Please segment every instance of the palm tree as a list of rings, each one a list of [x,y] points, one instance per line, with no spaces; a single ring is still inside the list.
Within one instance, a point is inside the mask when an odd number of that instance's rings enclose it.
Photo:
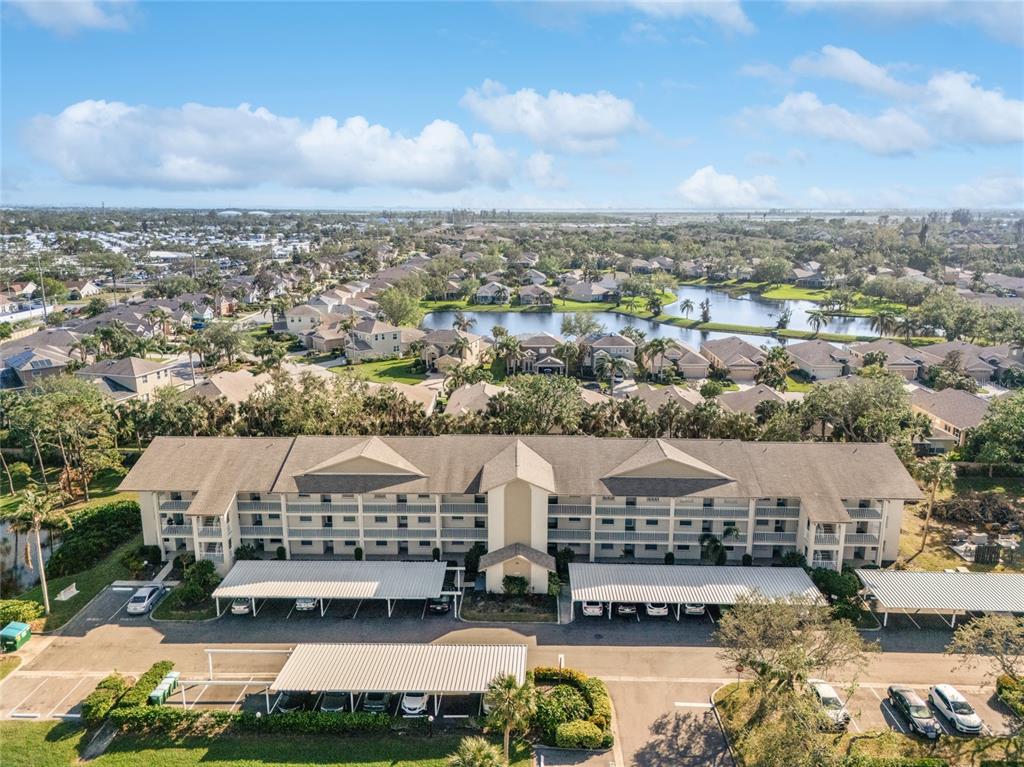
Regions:
[[[956,477],[955,465],[943,457],[935,457],[917,464],[915,473],[918,481],[922,483],[929,492],[919,553],[924,550],[930,530],[930,523],[935,500],[939,490],[952,488]]]
[[[612,393],[614,393],[615,384],[614,379],[616,375],[622,375],[623,378],[636,367],[635,363],[628,359],[620,357],[611,357],[607,355],[601,355],[596,359],[594,373],[599,382],[602,376],[607,376]]]
[[[510,371],[520,362],[524,359],[525,353],[519,340],[513,336],[505,336],[498,344],[496,350],[499,356],[504,360],[506,372]]]
[[[26,534],[34,536],[36,561],[38,566],[45,613],[49,615],[51,611],[41,541],[41,531],[42,527],[53,528],[69,528],[73,525],[66,510],[56,508],[60,497],[45,489],[40,489],[34,481],[22,490],[22,499],[17,509],[5,513],[4,518],[12,528]],[[31,569],[32,564],[29,552],[30,543],[26,537],[25,556],[26,565]]]
[[[464,360],[468,351],[469,351],[472,346],[472,342],[464,335],[458,335],[449,347],[449,353],[458,356],[460,360]]]
[[[195,385],[196,381],[195,367],[193,357],[194,354],[199,356],[202,363],[209,346],[205,338],[199,334],[193,332],[185,338],[182,344],[183,349],[188,353],[192,384]]]
[[[709,532],[702,534],[699,539],[699,543],[701,547],[702,558],[712,564],[716,565],[720,565],[724,564],[727,556],[724,541],[730,538],[738,537],[738,529],[732,525],[724,529],[720,538]]]
[[[898,324],[897,316],[889,310],[880,310],[871,320],[871,326],[872,330],[882,336],[890,335],[895,332]]]
[[[164,337],[167,333],[167,324],[170,318],[170,314],[163,308],[158,306],[151,309],[146,313],[145,317],[154,327],[159,329],[159,334]]]
[[[568,374],[577,367],[580,357],[580,349],[579,345],[570,341],[563,341],[555,346],[553,350],[555,354],[565,365],[566,374]]]
[[[684,317],[688,318],[690,314],[694,311],[695,305],[692,300],[687,298],[680,301],[679,305],[679,309],[681,313]]]
[[[812,310],[807,313],[807,319],[808,323],[813,330],[815,335],[817,335],[823,327],[827,327],[829,323],[829,316],[820,310]]]
[[[668,339],[664,338],[653,338],[643,348],[643,352],[637,355],[641,359],[646,358],[648,364],[652,373],[663,376],[664,372],[665,360],[662,359],[660,368],[655,371],[655,362],[659,357],[663,358],[665,353],[672,343]]]
[[[461,740],[455,752],[447,760],[447,767],[504,767],[508,762],[507,757],[503,759],[502,754],[498,747],[479,737],[466,737]]]
[[[453,328],[467,333],[476,323],[476,319],[472,317],[468,317],[460,310],[456,312],[455,318],[453,321]]]
[[[491,335],[496,341],[500,341],[505,338],[509,337],[509,332],[504,326],[498,325],[494,325],[491,330]]]
[[[524,732],[529,729],[536,710],[536,696],[534,686],[528,681],[520,685],[514,675],[508,674],[494,678],[484,695],[484,705],[491,710],[488,719],[489,727],[503,730],[504,753],[506,764],[510,757],[510,741],[512,733],[518,731]]]
[[[899,320],[896,330],[903,334],[908,342],[918,329],[919,324],[917,320],[914,316],[907,314]]]

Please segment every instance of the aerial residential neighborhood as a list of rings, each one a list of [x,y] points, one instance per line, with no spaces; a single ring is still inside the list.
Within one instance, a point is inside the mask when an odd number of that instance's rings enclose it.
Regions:
[[[162,3],[146,0],[7,0],[0,7],[3,70],[0,208],[0,767],[250,767],[1015,767],[1024,755],[1024,5],[1000,0],[804,2],[799,1]]]

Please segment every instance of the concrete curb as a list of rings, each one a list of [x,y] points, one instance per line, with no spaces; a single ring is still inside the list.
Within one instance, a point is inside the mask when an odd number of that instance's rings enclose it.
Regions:
[[[727,746],[729,753],[730,759],[734,767],[739,767],[739,761],[737,757],[727,731],[717,708],[715,697],[719,691],[734,682],[729,682],[721,685],[712,692],[709,697],[709,701],[717,722]]]

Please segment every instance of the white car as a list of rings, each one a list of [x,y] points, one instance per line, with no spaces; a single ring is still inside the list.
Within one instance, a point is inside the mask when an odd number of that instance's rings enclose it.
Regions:
[[[403,714],[414,715],[422,714],[426,712],[429,695],[422,692],[408,692],[403,695],[400,706]]]
[[[251,611],[251,601],[246,598],[237,598],[232,601],[230,610],[233,615],[248,615]]]
[[[668,605],[664,603],[646,603],[645,610],[646,615],[650,617],[663,617],[668,616],[669,612]]]
[[[704,604],[685,604],[683,611],[685,615],[692,616],[701,616],[705,614],[706,608]]]
[[[817,700],[824,714],[835,730],[844,731],[849,724],[850,716],[845,705],[834,688],[826,682],[819,680],[808,680],[811,691]]]
[[[299,598],[295,600],[294,607],[295,611],[311,611],[317,608],[317,600],[314,598]]]
[[[161,588],[153,586],[146,586],[138,589],[127,603],[126,612],[130,614],[144,614],[152,609],[161,593]]]
[[[584,616],[591,617],[599,617],[603,615],[604,609],[604,604],[600,602],[585,602],[582,603],[582,611]]]
[[[980,734],[983,730],[983,723],[980,717],[969,703],[953,686],[946,684],[932,686],[929,692],[929,700],[937,711],[959,732],[967,734]]]

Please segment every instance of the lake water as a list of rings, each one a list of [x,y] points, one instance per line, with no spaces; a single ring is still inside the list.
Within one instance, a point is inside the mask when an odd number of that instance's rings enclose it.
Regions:
[[[777,301],[748,296],[737,298],[720,291],[697,286],[681,285],[674,291],[679,300],[664,308],[664,313],[674,316],[682,316],[679,307],[680,301],[687,299],[693,301],[695,307],[689,318],[700,317],[699,303],[706,297],[710,300],[712,322],[774,327],[780,312],[787,307],[792,311],[790,329],[810,330],[806,314],[818,306],[812,302],[795,300]],[[697,349],[704,340],[736,335],[757,346],[778,344],[777,340],[767,336],[689,329],[606,312],[592,314],[610,332],[620,332],[630,324],[645,332],[647,338],[663,337],[682,341]],[[501,325],[514,335],[543,332],[561,336],[561,325],[565,312],[467,312],[476,322],[471,331],[488,336],[495,325]],[[855,335],[874,336],[869,318],[833,317],[823,331]],[[442,311],[427,314],[420,325],[426,330],[451,328],[456,312]]]
[[[683,316],[680,307],[681,300],[688,299],[694,303],[694,309],[688,317],[695,318],[700,316],[699,304],[707,297],[710,301],[711,321],[767,327],[774,327],[779,315],[785,308],[789,308],[792,314],[788,328],[798,330],[813,330],[807,320],[808,312],[815,310],[819,305],[809,301],[793,300],[779,301],[762,298],[756,294],[739,297],[734,297],[723,291],[710,289],[700,286],[682,285],[673,290],[679,300],[664,308],[664,313],[675,316]],[[862,336],[875,336],[870,318],[856,317],[830,317],[828,325],[821,330],[828,332]]]

